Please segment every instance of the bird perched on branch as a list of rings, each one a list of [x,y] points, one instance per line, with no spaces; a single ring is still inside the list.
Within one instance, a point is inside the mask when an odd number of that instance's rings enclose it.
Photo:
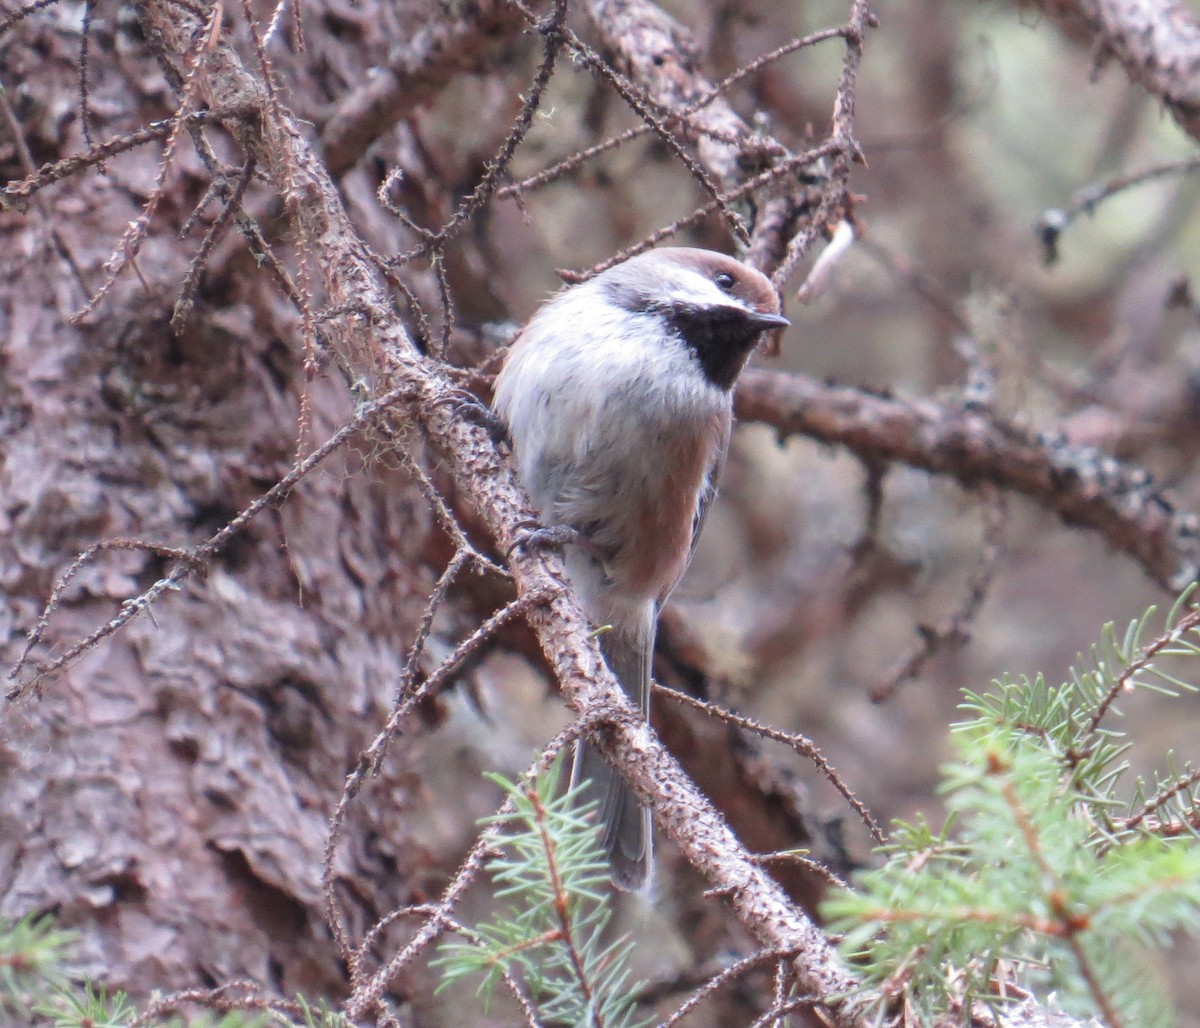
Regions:
[[[726,255],[701,249],[663,248],[638,255],[557,294],[539,309],[517,338],[495,383],[494,410],[507,427],[520,477],[545,527],[566,532],[565,562],[572,585],[593,625],[606,627],[597,637],[608,666],[644,717],[649,715],[650,673],[658,611],[689,565],[729,442],[734,383],[764,331],[786,327],[777,291],[763,274]],[[651,861],[651,818],[624,781],[586,741],[579,742],[571,783],[586,782],[585,797],[596,800],[614,883],[635,890],[646,883]]]

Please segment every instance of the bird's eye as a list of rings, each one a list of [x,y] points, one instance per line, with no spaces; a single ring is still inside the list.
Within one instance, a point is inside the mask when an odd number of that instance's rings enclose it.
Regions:
[[[723,271],[715,274],[713,281],[723,292],[731,292],[735,284],[735,279],[734,275],[728,272]]]

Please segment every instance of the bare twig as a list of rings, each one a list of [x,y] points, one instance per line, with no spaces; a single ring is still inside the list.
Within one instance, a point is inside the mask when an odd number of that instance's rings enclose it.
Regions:
[[[187,989],[152,998],[141,1012],[127,1022],[129,1028],[145,1028],[160,1023],[169,1015],[190,1006],[196,1006],[221,1013],[227,1013],[237,1010],[260,1013],[274,1012],[289,1018],[303,1017],[303,1010],[300,1004],[264,994],[257,983],[245,980],[234,980],[210,989],[199,988]]]
[[[1101,203],[1129,189],[1160,178],[1191,173],[1200,169],[1200,156],[1163,164],[1134,173],[1119,175],[1103,183],[1095,184],[1080,190],[1074,194],[1068,207],[1048,209],[1043,213],[1035,228],[1043,247],[1043,260],[1046,265],[1054,265],[1059,257],[1059,245],[1062,234],[1082,215],[1092,216]]]
[[[985,486],[983,499],[986,522],[982,549],[977,566],[970,577],[965,594],[957,610],[941,625],[920,624],[917,630],[921,638],[914,651],[878,682],[871,690],[871,699],[878,704],[890,700],[901,685],[917,677],[933,657],[941,651],[960,648],[969,641],[971,628],[996,576],[1007,548],[1003,533],[1007,510],[1003,499],[992,486]]]
[[[838,27],[795,39],[752,61],[701,94],[678,111],[678,116],[689,124],[698,136],[713,134],[716,130],[689,117],[710,104],[738,82],[787,55],[809,46],[843,36],[846,29]],[[583,149],[559,161],[542,171],[519,182],[509,184],[497,191],[497,198],[514,197],[564,177],[586,162],[637,138],[653,132],[653,126],[643,123],[595,145]],[[772,144],[756,140],[756,144],[770,151]]]
[[[21,22],[35,13],[53,6],[59,0],[31,0],[33,1],[24,5],[0,21],[0,41]]]
[[[391,56],[388,64],[343,98],[321,132],[325,161],[330,173],[336,176],[346,172],[395,122],[431,99],[457,75],[476,66],[486,50],[511,37],[523,21],[507,0],[477,0],[440,11],[431,7],[431,22]]]
[[[812,741],[797,733],[786,733],[708,702],[700,700],[656,683],[655,692],[741,729],[786,745],[799,755],[811,760],[818,768],[822,774],[856,812],[877,843],[885,843],[885,837],[867,808],[857,797]]]
[[[29,178],[35,175],[32,155],[25,140],[22,128],[9,101],[8,92],[0,81],[0,115],[9,130],[22,165]],[[41,197],[35,197],[34,202],[37,207],[56,250],[71,270],[73,275],[86,296],[88,289],[86,280],[73,254],[63,238]],[[4,205],[2,197],[0,197],[0,210]]]
[[[218,216],[206,233],[198,250],[191,260],[171,317],[171,326],[178,333],[182,331],[191,314],[200,280],[212,251],[229,225],[239,213],[245,193],[252,179],[255,166],[254,158],[248,158],[239,173],[232,190]]]
[[[212,44],[214,33],[219,29],[222,5],[218,3],[213,5],[204,24],[198,25],[184,52],[185,74],[181,99],[166,139],[156,180],[139,216],[130,223],[109,259],[104,280],[72,320],[77,324],[86,320],[109,293],[121,273],[128,267],[133,266],[156,210],[164,194],[164,186],[182,131],[187,124],[186,116],[195,106],[205,54]]]
[[[393,266],[398,266],[431,253],[447,241],[491,198],[517,149],[527,133],[549,83],[566,36],[563,25],[567,11],[567,0],[556,0],[552,15],[535,22],[536,30],[544,36],[543,59],[530,87],[524,95],[520,111],[503,144],[472,192],[462,203],[448,222],[436,232],[421,241],[416,247],[392,262]]]
[[[670,1028],[680,1022],[714,993],[727,984],[766,964],[784,959],[790,959],[794,954],[787,951],[768,949],[751,954],[734,962],[706,980],[688,999],[664,1021],[660,1024],[658,1028]]]

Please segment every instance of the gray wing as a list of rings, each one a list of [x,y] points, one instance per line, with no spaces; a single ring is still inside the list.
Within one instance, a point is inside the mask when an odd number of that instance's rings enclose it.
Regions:
[[[731,431],[731,419],[727,419],[724,424],[723,431],[707,474],[698,501],[693,523],[693,529],[688,561],[689,566],[697,548],[698,541],[712,503],[717,493],[717,485],[727,456]]]

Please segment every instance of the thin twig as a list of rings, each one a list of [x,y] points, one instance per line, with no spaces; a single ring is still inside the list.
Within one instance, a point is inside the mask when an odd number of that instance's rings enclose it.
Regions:
[[[352,420],[301,461],[297,462],[278,483],[255,500],[205,542],[180,554],[179,562],[171,572],[137,596],[125,601],[119,614],[73,644],[59,657],[37,664],[30,680],[10,688],[5,699],[11,702],[52,675],[70,666],[75,660],[139,615],[149,610],[152,604],[167,591],[175,589],[217,554],[262,511],[281,502],[299,482],[324,460],[364,427],[385,414],[396,404],[412,396],[411,386],[402,385],[360,408]],[[27,652],[8,673],[9,680],[15,680],[29,660]]]
[[[919,624],[917,630],[921,640],[911,654],[902,660],[870,690],[872,702],[881,703],[891,699],[901,685],[916,678],[939,652],[957,649],[969,643],[971,628],[999,570],[1007,549],[1003,531],[1006,522],[1007,508],[1003,498],[993,486],[986,486],[981,490],[985,516],[984,542],[977,564],[968,581],[964,596],[957,610],[941,625]]]
[[[1045,211],[1037,222],[1036,231],[1043,248],[1043,262],[1049,267],[1058,261],[1061,236],[1081,215],[1092,216],[1103,202],[1127,190],[1161,178],[1191,173],[1200,169],[1200,155],[1182,160],[1163,164],[1137,172],[1118,175],[1103,183],[1094,184],[1078,191],[1073,195],[1067,208],[1052,208]]]
[[[876,842],[883,844],[887,839],[867,808],[857,797],[812,741],[797,733],[786,733],[762,724],[750,718],[737,714],[710,702],[705,702],[655,682],[655,693],[665,695],[675,701],[691,707],[719,720],[765,738],[782,743],[799,755],[811,760],[830,783],[856,812]]]
[[[762,965],[782,959],[791,959],[796,955],[793,951],[774,949],[765,949],[738,960],[707,980],[685,1003],[674,1011],[658,1028],[672,1028],[720,988]]]

